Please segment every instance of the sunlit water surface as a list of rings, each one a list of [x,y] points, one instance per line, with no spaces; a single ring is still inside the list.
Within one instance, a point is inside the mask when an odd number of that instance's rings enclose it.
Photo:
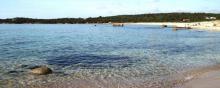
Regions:
[[[16,80],[19,84],[19,80],[26,80],[30,77],[26,77],[30,68],[34,66],[45,65],[53,69],[54,73],[51,78],[57,78],[58,79],[70,76],[84,79],[94,77],[100,77],[104,79],[106,77],[112,78],[135,79],[141,79],[146,80],[155,77],[162,77],[185,70],[205,66],[219,64],[220,60],[220,33],[218,32],[197,31],[187,30],[173,31],[172,28],[165,28],[163,29],[158,26],[134,25],[127,25],[124,27],[113,27],[107,24],[99,25],[95,26],[91,24],[22,24],[18,25],[14,24],[0,24],[0,79],[2,82],[0,85],[4,85],[4,80]],[[51,79],[46,77],[46,80]]]

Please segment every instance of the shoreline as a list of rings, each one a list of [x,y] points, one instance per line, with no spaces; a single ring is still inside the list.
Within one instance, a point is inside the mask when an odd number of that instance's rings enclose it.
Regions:
[[[204,31],[202,30],[209,31],[220,31],[220,20],[215,20],[217,21],[211,21],[195,22],[145,22],[129,23],[122,23],[120,24],[131,25],[149,25],[162,26],[160,27],[166,26],[179,29],[179,28],[197,30]],[[79,24],[89,24],[93,25],[94,24],[94,25],[99,24],[107,24],[111,25],[115,23],[78,23]],[[24,24],[31,24],[29,25],[36,24],[45,24],[43,23],[21,23]],[[66,24],[71,24],[69,23],[54,23],[54,25],[59,24],[65,25]],[[0,23],[1,24],[17,24],[15,23]],[[76,24],[77,24],[77,23],[73,23]]]
[[[174,88],[220,88],[220,83],[219,85],[220,79],[220,66],[218,65],[215,66],[203,68],[202,69],[193,71],[194,74],[188,77],[186,77],[186,79],[189,78],[189,79],[181,84],[178,84],[173,87]],[[195,71],[196,73],[196,74],[194,73]]]
[[[152,78],[155,80],[142,80],[134,79],[128,80],[117,78],[107,78],[103,79],[102,77],[94,78],[85,79],[87,78],[80,79],[76,78],[65,79],[65,80],[48,83],[38,84],[34,84],[26,85],[27,87],[34,88],[67,88],[71,87],[78,88],[100,88],[98,87],[107,88],[162,88],[187,88],[217,88],[220,86],[220,85],[214,85],[218,87],[209,86],[209,80],[205,79],[207,74],[211,76],[208,76],[210,80],[214,80],[213,77],[219,77],[219,80],[212,83],[215,83],[220,82],[220,69],[220,65],[215,65],[211,66],[206,66],[199,68],[190,69],[179,73],[175,73],[161,78]],[[207,82],[206,84],[202,84],[208,86],[210,87],[193,87],[200,85],[201,82]]]
[[[151,22],[147,23],[143,22],[137,23],[126,23],[124,24],[133,25],[152,25],[161,26],[165,26],[163,25],[175,28],[189,28],[195,30],[200,30],[215,31],[220,31],[220,21],[205,21],[203,22]]]
[[[220,79],[220,70],[218,70],[214,71],[207,72],[203,74],[202,74],[196,78],[184,84],[181,88],[220,88],[220,83],[219,85]]]

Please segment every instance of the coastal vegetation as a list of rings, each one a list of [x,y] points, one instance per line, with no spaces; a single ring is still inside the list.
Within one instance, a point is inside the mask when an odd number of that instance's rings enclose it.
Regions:
[[[111,23],[118,22],[116,23],[125,22],[162,22],[183,22],[185,18],[187,21],[191,22],[208,21],[212,20],[214,19],[206,19],[209,18],[216,18],[215,20],[220,20],[220,14],[212,13],[155,13],[153,14],[148,14],[130,15],[126,15],[110,16],[104,17],[100,16],[98,17],[80,18],[67,18],[49,19],[40,19],[26,18],[20,17],[14,18],[0,19],[0,23],[2,24],[3,23],[9,24],[11,23],[16,24],[31,23],[38,24],[36,23],[45,24],[59,24],[57,23],[66,24],[71,24],[82,23],[80,24],[87,23],[108,23],[113,22]]]

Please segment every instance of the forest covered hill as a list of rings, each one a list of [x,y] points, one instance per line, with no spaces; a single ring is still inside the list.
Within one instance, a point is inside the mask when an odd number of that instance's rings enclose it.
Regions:
[[[220,14],[212,13],[156,13],[152,14],[145,14],[131,15],[127,15],[109,16],[105,17],[99,16],[100,17],[78,18],[66,18],[48,19],[41,19],[25,18],[21,17],[4,19],[0,19],[0,23],[17,24],[30,23],[37,24],[35,23],[46,24],[54,24],[61,23],[66,24],[66,23],[70,24],[83,23],[98,23],[121,22],[125,23],[123,22],[182,22],[184,18],[185,19],[189,19],[190,22],[208,21],[211,20],[220,20]],[[217,19],[207,19],[207,17],[213,17]]]

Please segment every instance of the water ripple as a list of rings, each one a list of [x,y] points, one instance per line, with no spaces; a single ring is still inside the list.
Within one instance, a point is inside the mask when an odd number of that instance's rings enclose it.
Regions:
[[[51,57],[51,58],[47,60],[48,64],[52,65],[63,66],[68,66],[72,65],[76,68],[93,69],[105,68],[122,67],[126,67],[131,66],[131,65],[133,62],[134,61],[130,59],[130,57],[111,55],[100,55],[84,54],[76,54],[74,55],[64,55],[56,57]]]

